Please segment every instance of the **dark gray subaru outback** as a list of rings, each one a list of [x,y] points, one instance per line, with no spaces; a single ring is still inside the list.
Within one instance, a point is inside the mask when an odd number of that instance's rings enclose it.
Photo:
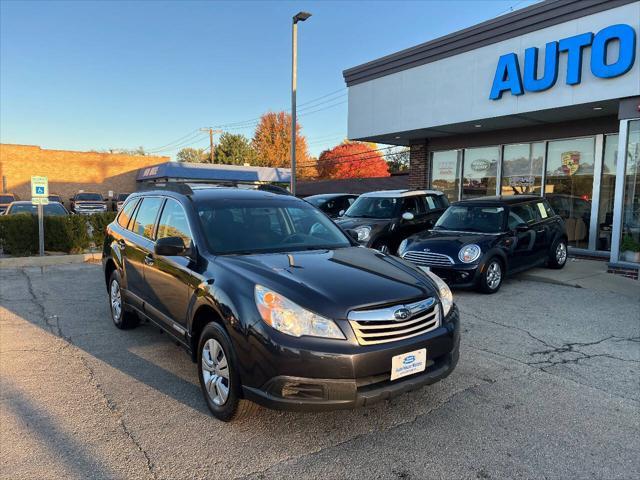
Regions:
[[[297,198],[264,191],[179,185],[130,195],[115,221],[108,226],[102,261],[113,321],[118,328],[131,328],[143,318],[161,327],[186,348],[196,363],[205,400],[214,415],[225,422],[252,409],[252,401],[271,408],[301,410],[349,408],[369,404],[443,379],[457,366],[459,343],[459,318],[449,288],[437,277],[393,256],[359,246],[356,241],[316,208]]]

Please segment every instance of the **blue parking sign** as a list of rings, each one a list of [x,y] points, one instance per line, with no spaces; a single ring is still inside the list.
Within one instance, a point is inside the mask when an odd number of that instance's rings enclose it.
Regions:
[[[42,186],[37,186],[36,189],[36,193],[39,195],[44,195],[44,187]]]

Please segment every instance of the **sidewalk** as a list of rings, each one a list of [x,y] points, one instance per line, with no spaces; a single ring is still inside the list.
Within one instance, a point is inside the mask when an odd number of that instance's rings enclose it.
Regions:
[[[613,274],[607,273],[607,263],[602,261],[570,258],[564,269],[558,270],[543,268],[538,268],[516,275],[515,278],[525,280],[549,283],[606,292],[615,292],[640,300],[640,281]]]

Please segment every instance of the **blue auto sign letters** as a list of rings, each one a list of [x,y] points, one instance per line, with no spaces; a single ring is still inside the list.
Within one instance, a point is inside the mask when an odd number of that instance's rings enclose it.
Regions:
[[[595,35],[590,32],[547,43],[545,47],[544,73],[538,76],[538,47],[533,47],[525,49],[523,74],[521,74],[519,60],[516,53],[508,53],[499,58],[489,98],[496,101],[502,97],[503,92],[509,91],[513,95],[522,95],[525,91],[532,92],[544,91],[554,86],[558,77],[559,54],[566,52],[567,58],[566,85],[580,85],[584,47],[591,46],[590,67],[592,74],[599,78],[613,78],[624,74],[631,69],[635,61],[636,43],[636,31],[628,24],[616,24],[602,29]],[[610,44],[615,41],[619,44],[617,60],[607,64],[607,50]]]

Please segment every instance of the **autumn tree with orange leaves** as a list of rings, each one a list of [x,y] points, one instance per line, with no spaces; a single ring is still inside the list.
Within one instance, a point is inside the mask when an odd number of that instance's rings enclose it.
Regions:
[[[260,166],[279,167],[289,168],[291,164],[291,114],[284,112],[269,112],[262,115],[256,128],[252,142],[253,147],[256,152],[257,159],[255,164]],[[298,178],[313,178],[317,175],[316,166],[316,160],[309,154],[306,139],[301,133],[301,125],[296,123],[296,160],[297,166],[296,171]]]
[[[319,178],[334,179],[349,178],[382,177],[390,176],[388,169],[388,165],[383,156],[376,148],[375,144],[359,142],[352,142],[346,141],[341,144],[328,150],[323,151],[319,158],[317,168]]]

